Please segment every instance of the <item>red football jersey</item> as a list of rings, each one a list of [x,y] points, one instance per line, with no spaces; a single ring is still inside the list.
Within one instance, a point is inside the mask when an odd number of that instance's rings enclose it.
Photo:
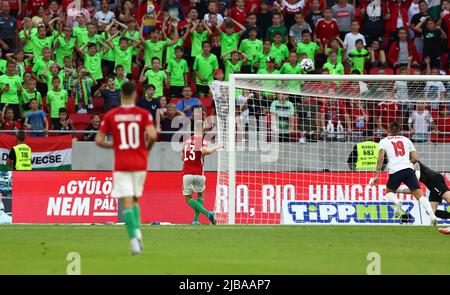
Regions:
[[[377,118],[381,118],[381,121],[383,128],[387,130],[390,123],[395,121],[399,122],[401,119],[401,106],[398,104],[394,102],[382,102],[377,105],[376,112],[376,116]]]
[[[249,9],[248,10],[246,6],[243,11],[241,11],[235,6],[230,9],[230,17],[232,18],[242,25],[245,25],[246,23],[246,19]]]
[[[322,45],[328,44],[328,47],[332,46],[331,45],[331,40],[337,36],[338,36],[340,32],[339,29],[337,22],[335,19],[331,19],[329,22],[322,18],[317,21],[314,32],[319,40],[324,44]]]
[[[207,146],[206,140],[205,142],[202,137],[196,136],[192,136],[184,143],[182,152],[183,166],[182,175],[203,175],[203,156],[201,152],[201,148]]]
[[[114,171],[147,171],[148,151],[146,147],[145,136],[145,127],[153,125],[153,120],[151,115],[147,110],[134,106],[123,106],[115,108],[107,112],[100,126],[99,130],[105,134],[112,133],[113,139],[113,145],[115,156]]]
[[[347,109],[344,102],[340,101],[336,103],[327,103],[323,105],[320,109],[320,112],[325,114],[325,119],[327,120],[331,120],[333,124],[337,124],[340,120],[343,125],[345,121],[345,116],[347,113]]]

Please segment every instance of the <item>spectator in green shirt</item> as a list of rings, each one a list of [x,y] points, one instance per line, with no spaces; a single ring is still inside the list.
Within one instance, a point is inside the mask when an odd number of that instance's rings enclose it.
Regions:
[[[103,41],[104,40],[112,40],[109,42],[115,45],[113,46],[119,46],[120,37],[120,33],[118,29],[118,25],[116,23],[112,22],[110,24],[106,26],[105,30],[102,34]],[[107,69],[106,70],[106,74],[108,75],[112,75],[114,71],[115,58],[115,54],[112,50],[108,50],[105,54],[102,61],[102,67]]]
[[[160,33],[157,29],[153,28],[150,32],[150,40],[144,40],[143,30],[143,26],[140,27],[140,33],[139,37],[141,41],[141,43],[144,47],[144,61],[145,65],[150,66],[152,65],[152,60],[155,56],[162,62],[164,57],[164,52],[167,47],[172,45],[178,42],[178,38],[172,39],[174,40],[169,40],[165,38],[161,40]],[[162,36],[165,37],[165,34]]]
[[[92,73],[86,70],[85,66],[79,66],[77,72],[77,79],[73,81],[74,88],[74,92],[76,107],[78,113],[87,113],[87,110],[93,108],[92,97],[93,93],[92,91],[92,87],[97,86],[97,81],[93,77]]]
[[[284,63],[280,69],[280,73],[283,74],[303,74],[303,72],[298,62],[298,57],[297,52],[294,51],[290,52],[288,61]],[[299,81],[292,80],[287,82],[287,86],[290,91],[294,92],[298,92],[300,91],[300,87],[302,83]]]
[[[61,80],[63,86],[62,88],[68,92],[69,97],[72,97],[73,91],[73,83],[74,81],[77,77],[77,72],[75,68],[73,66],[73,57],[71,56],[65,56],[63,61],[64,65],[62,70],[60,72],[59,76]]]
[[[51,48],[52,46],[53,41],[53,37],[47,37],[47,28],[45,24],[39,24],[37,27],[37,33],[33,34],[30,32],[25,33],[25,42],[28,42],[28,38],[30,40],[33,47],[33,54],[36,60],[42,58],[43,50],[45,48]]]
[[[36,34],[37,32],[37,28],[33,27],[33,23],[30,17],[24,17],[22,21],[22,29],[19,33],[20,48],[21,46],[26,54],[33,54],[33,45],[31,41],[30,40],[32,34]]]
[[[281,33],[282,37],[282,43],[287,44],[288,40],[288,34],[286,26],[282,26],[282,18],[281,13],[277,12],[274,12],[272,18],[272,26],[270,26],[267,30],[266,36],[266,40],[271,40],[269,41],[274,42],[273,37],[276,31],[277,32]]]
[[[55,76],[52,80],[52,89],[48,91],[47,96],[47,100],[48,102],[47,107],[49,108],[51,119],[52,125],[53,127],[58,120],[59,122],[59,110],[62,108],[66,108],[68,100],[68,96],[67,92],[60,88],[61,82],[59,77]]]
[[[221,50],[221,57],[226,53],[230,54],[233,50],[237,50],[239,42],[241,35],[245,32],[246,28],[232,18],[228,18],[228,20],[225,24],[225,29],[223,32],[218,24],[215,29],[220,33]],[[235,32],[234,29],[235,25],[239,27],[240,32]],[[230,55],[226,55],[224,59],[230,59]]]
[[[269,99],[274,95],[274,92],[270,91],[270,90],[274,90],[279,86],[280,82],[279,80],[274,79],[272,80],[261,80],[260,82],[264,88],[269,90],[269,91],[265,91],[261,93],[261,95]],[[275,65],[276,65],[274,57],[270,56],[268,56],[266,62],[266,67],[267,68],[258,70],[257,74],[280,74],[280,71],[276,69]]]
[[[311,33],[307,30],[302,31],[302,41],[298,43],[297,44],[296,48],[297,46],[296,52],[300,55],[304,52],[308,57],[310,59],[314,62],[315,62],[315,56],[321,52],[323,48],[316,43],[312,41]]]
[[[114,68],[118,65],[122,65],[126,74],[131,76],[132,61],[133,57],[133,53],[135,49],[140,48],[140,40],[128,37],[121,37],[119,41],[119,46],[115,46],[113,43],[110,43],[111,39],[108,39],[109,45],[112,50],[113,50],[115,59],[115,63]]]
[[[342,64],[343,63],[338,62],[338,60],[337,53],[333,51],[329,55],[329,61],[324,64],[323,67],[324,68],[328,69],[330,75],[343,75],[344,73],[344,68]]]
[[[93,94],[100,86],[103,79],[102,66],[101,66],[104,55],[110,48],[107,44],[98,39],[97,40],[102,46],[100,51],[98,51],[97,43],[87,43],[83,45],[83,46],[79,48],[79,52],[80,56],[84,59],[84,66],[88,72],[92,73],[93,78],[97,81],[96,85],[91,90]],[[88,50],[86,53],[84,50],[87,46]]]
[[[366,62],[369,58],[370,56],[368,50],[364,48],[364,44],[362,39],[357,39],[355,43],[356,48],[349,52],[348,58],[351,65],[351,71],[357,70],[361,73],[359,74],[363,74]]]
[[[270,54],[271,56],[275,58],[277,68],[280,68],[281,66],[288,57],[289,55],[289,50],[287,46],[281,42],[282,40],[282,36],[280,32],[275,32],[273,38],[274,41],[271,47]]]
[[[123,83],[129,82],[129,80],[126,76],[123,65],[119,64],[115,67],[114,73],[115,79],[115,87],[120,90],[122,87]]]
[[[170,89],[170,97],[174,98],[178,98],[182,96],[182,91],[184,86],[188,84],[188,73],[189,71],[187,62],[184,58],[183,60],[184,50],[182,46],[177,46],[175,49],[175,58],[168,61],[167,72],[169,73]]]
[[[204,24],[202,20],[197,20],[199,21],[195,21],[192,27],[190,32],[191,34],[192,45],[191,54],[192,57],[196,57],[202,53],[203,42],[208,41],[210,36],[212,35],[212,32],[210,28]]]
[[[256,27],[252,27],[248,29],[248,38],[244,39],[241,43],[239,47],[239,50],[246,54],[248,57],[248,63],[252,66],[254,62],[259,54],[262,53],[263,49],[263,43],[261,40],[257,39],[257,35],[258,33]]]
[[[340,63],[344,64],[347,49],[346,46],[342,40],[338,37],[331,39],[331,47],[328,47],[328,44],[325,44],[324,53],[327,57],[327,62],[331,61],[330,60],[329,55],[330,57],[331,52],[335,52],[337,55],[337,62]]]
[[[155,93],[154,98],[158,98],[164,95],[164,88],[168,88],[168,80],[165,71],[161,70],[161,65],[160,61],[158,57],[153,57],[152,62],[152,68],[148,69],[147,65],[145,65],[141,73],[139,80],[140,83],[143,83],[147,81],[147,84],[152,83],[155,87]]]
[[[55,52],[56,61],[60,67],[64,65],[64,59],[67,55],[68,56],[73,58],[73,52],[76,44],[76,39],[73,35],[72,30],[72,28],[66,25],[64,27],[64,33],[58,36],[55,40],[53,47],[53,51]]]
[[[230,50],[232,51],[224,52],[221,57],[224,63],[225,69],[225,81],[228,81],[229,77],[230,74],[239,73],[241,72],[241,68],[246,64],[248,59],[247,55],[240,51],[236,50]],[[227,56],[230,56],[230,59],[227,59]]]
[[[58,65],[55,63],[54,63],[49,66],[47,65],[42,74],[42,78],[46,81],[49,92],[52,88],[52,82],[54,77],[58,77],[59,75],[60,70]],[[61,84],[60,86],[62,86],[62,81]]]
[[[204,41],[202,45],[202,54],[198,55],[195,60],[193,68],[196,78],[197,92],[201,98],[209,93],[209,83],[213,81],[214,77],[213,76],[213,71],[220,67],[218,65],[218,60],[216,56],[211,53],[211,43],[208,41]]]
[[[42,97],[39,91],[36,90],[36,81],[33,77],[28,83],[27,87],[24,86],[21,95],[20,104],[25,116],[30,110],[30,101],[35,98],[40,108],[42,105]]]
[[[42,49],[42,58],[40,59],[36,59],[32,71],[37,79],[38,83],[37,87],[43,96],[46,96],[48,89],[46,81],[43,80],[42,73],[45,69],[48,66],[54,63],[52,59],[52,52],[50,48],[46,47]]]
[[[101,45],[98,41],[103,39],[103,37],[101,35],[97,34],[97,26],[93,23],[88,23],[87,26],[87,34],[83,36],[81,41],[79,40],[78,44],[82,44],[80,45],[82,46],[87,43],[94,43],[97,45],[97,49],[100,50],[101,50],[102,44]],[[89,49],[84,47],[85,49],[86,52]]]
[[[78,26],[75,26],[73,29],[73,36],[77,38],[77,43],[78,47],[81,47],[84,43],[85,38],[87,35],[88,34],[86,22],[86,18],[84,14],[81,13],[76,16],[76,20],[78,24]]]
[[[291,133],[295,133],[295,108],[292,102],[288,101],[288,94],[278,94],[278,98],[271,103],[270,107],[271,121],[272,129],[278,136],[279,142],[291,142]]]
[[[266,62],[269,56],[270,56],[270,52],[272,47],[272,42],[269,40],[265,40],[263,44],[263,51],[257,54],[252,65],[253,70],[254,72],[258,72],[259,70],[263,70],[267,68],[267,66]]]
[[[20,111],[19,98],[22,91],[22,79],[16,74],[16,63],[11,60],[7,62],[7,69],[6,74],[0,76],[0,108],[3,108],[4,105],[7,104],[14,110],[14,115],[16,118],[20,118]]]

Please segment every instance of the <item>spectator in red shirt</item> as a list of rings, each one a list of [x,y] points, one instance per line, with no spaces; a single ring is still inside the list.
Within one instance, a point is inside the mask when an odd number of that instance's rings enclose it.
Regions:
[[[441,17],[441,23],[446,29],[447,34],[449,31],[450,33],[450,13],[446,13],[445,15]],[[446,49],[449,57],[450,57],[450,38],[447,38],[447,45]],[[448,59],[449,63],[449,67],[450,65],[450,58]]]
[[[323,130],[326,135],[326,140],[332,140],[345,141],[345,132],[351,134],[352,130],[351,120],[344,102],[343,100],[339,100],[334,98],[330,98],[327,103],[326,101],[320,109],[319,114],[319,121]]]
[[[23,1],[21,0],[3,0],[3,2],[9,2],[10,6],[10,15],[17,19],[18,19],[18,15],[20,20],[21,18],[22,13]],[[28,0],[30,1],[32,0]]]
[[[46,7],[48,3],[48,1],[46,0],[29,0],[26,5],[24,13],[26,17],[27,16],[32,17],[38,15],[38,11],[41,6]]]
[[[305,16],[306,17],[312,10],[322,10],[325,8],[325,0],[306,0],[305,2],[303,11]],[[316,6],[316,8],[314,9],[313,8],[313,6]],[[317,3],[314,2],[318,1],[317,2]]]
[[[403,124],[402,119],[401,105],[395,102],[391,101],[384,101],[386,102],[381,102],[376,106],[375,113],[375,118],[374,118],[377,127],[377,131],[382,133],[382,136],[386,135],[388,127],[390,123],[396,121],[401,125]],[[390,97],[388,93],[385,93],[386,97]]]
[[[328,80],[323,80],[319,81],[311,81],[305,82],[305,83],[302,90],[306,93],[310,93],[315,95],[319,94],[324,95],[327,97],[331,94],[336,93],[337,86],[335,82]],[[323,68],[321,72],[321,74],[325,75],[329,75],[330,73],[328,69],[327,68]],[[317,101],[322,104],[325,104],[327,99],[325,98],[318,97]]]
[[[345,95],[347,97],[357,97],[363,94],[364,93],[368,92],[368,85],[363,81],[344,81],[340,86],[341,95]],[[353,75],[361,75],[361,73],[356,69],[355,69],[351,71],[352,76]]]
[[[359,141],[361,140],[361,136],[365,130],[366,131],[367,131],[369,122],[369,113],[367,110],[367,108],[361,100],[354,100],[354,101],[350,103],[350,107],[349,114],[353,130],[355,131],[352,137],[353,137],[353,141]]]
[[[450,142],[450,113],[447,105],[443,103],[440,107],[439,113],[435,117],[435,124],[436,130],[435,128],[434,133],[432,136],[432,141],[437,142]]]
[[[281,2],[280,11],[282,12],[284,20],[284,24],[288,29],[293,25],[295,24],[295,14],[299,12],[302,12],[305,5],[305,0],[282,0]]]
[[[415,46],[412,42],[408,40],[408,34],[406,28],[400,28],[398,31],[398,41],[393,42],[390,47],[388,52],[387,59],[388,61],[395,69],[409,65],[408,64],[408,59],[412,56],[412,66],[418,67],[421,62],[421,58],[417,51]]]
[[[3,109],[1,113],[1,117],[0,119],[1,125],[1,129],[4,130],[18,130],[22,129],[22,126],[20,122],[14,119],[14,112],[13,108],[9,107],[8,108],[8,104],[6,104]]]
[[[236,4],[230,9],[229,16],[230,17],[235,20],[242,25],[245,25],[246,21],[246,17],[247,13],[256,9],[256,4],[255,4],[250,8],[246,8],[244,0],[236,0]]]
[[[339,36],[339,30],[338,25],[336,20],[332,18],[333,13],[330,8],[326,8],[323,13],[323,18],[318,20],[315,27],[314,32],[314,40],[316,43],[321,42],[325,46],[326,43],[328,47],[331,47],[331,40]]]
[[[389,44],[396,39],[397,36],[396,31],[402,27],[409,31],[410,25],[408,19],[408,10],[411,4],[412,0],[387,0],[389,13],[385,16],[387,21],[385,27],[385,31],[389,38]]]

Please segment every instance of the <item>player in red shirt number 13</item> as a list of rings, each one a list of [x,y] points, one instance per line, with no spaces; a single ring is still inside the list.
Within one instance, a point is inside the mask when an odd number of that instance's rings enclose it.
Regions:
[[[206,141],[203,138],[203,121],[196,121],[194,131],[194,135],[186,140],[183,146],[182,154],[183,168],[182,172],[183,178],[183,193],[186,203],[195,211],[193,224],[200,224],[198,220],[200,213],[203,213],[209,220],[212,224],[216,224],[214,212],[209,212],[203,207],[205,186],[205,177],[203,171],[203,162],[204,156],[214,153],[214,152],[223,148],[223,144],[220,144],[214,147],[207,147]],[[193,197],[193,193],[197,193],[197,201]]]

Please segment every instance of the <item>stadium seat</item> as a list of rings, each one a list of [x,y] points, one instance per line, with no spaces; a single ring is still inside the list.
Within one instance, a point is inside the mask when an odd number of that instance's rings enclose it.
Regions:
[[[132,68],[131,78],[139,84],[138,81],[139,83],[139,75],[140,77],[139,67],[137,65],[133,65]]]
[[[170,101],[171,104],[173,104],[177,105],[178,102],[184,99],[182,98],[172,98]]]
[[[96,112],[103,113],[104,111],[105,104],[103,96],[99,98],[93,98],[93,105],[94,107],[93,112]]]
[[[394,75],[394,70],[391,68],[385,68],[385,73],[388,75]]]
[[[70,117],[73,123],[73,126],[75,130],[83,130],[90,124],[92,115],[90,114],[82,114],[74,113],[76,114],[72,114]]]
[[[46,97],[43,96],[42,99],[42,110],[47,113],[48,111]]]
[[[206,97],[204,98],[202,98],[201,101],[202,104],[205,108],[208,115],[210,115],[212,110],[212,107],[213,103],[212,98]]]
[[[72,114],[76,113],[75,100],[75,98],[73,97],[69,97],[68,99],[67,108],[68,114]]]

